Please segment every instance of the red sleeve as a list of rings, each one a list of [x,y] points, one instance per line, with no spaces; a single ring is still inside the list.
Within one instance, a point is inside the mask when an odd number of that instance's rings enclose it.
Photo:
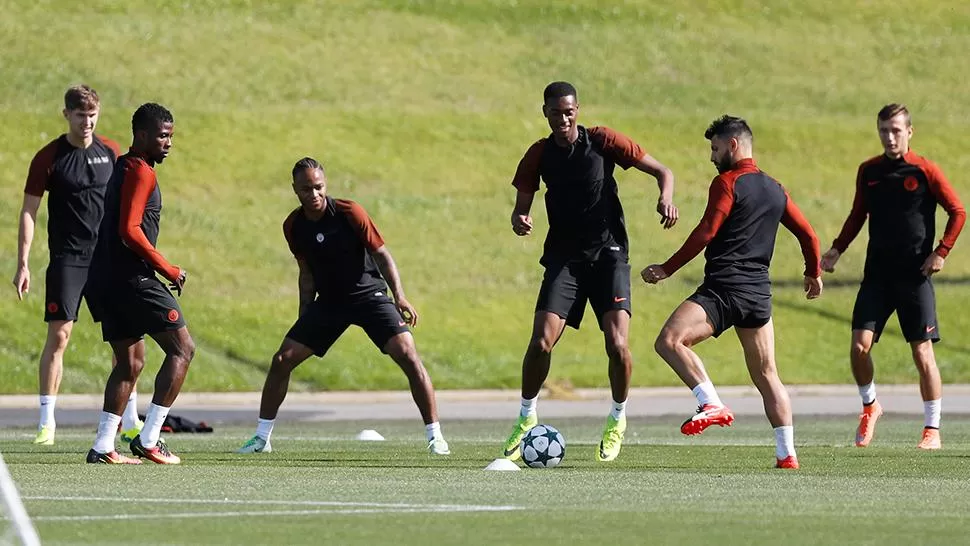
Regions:
[[[156,180],[154,172],[147,164],[141,161],[132,161],[126,166],[121,195],[119,232],[122,239],[127,246],[167,279],[173,282],[178,278],[180,270],[166,261],[164,257],[155,249],[145,235],[141,227],[147,202],[156,186]]]
[[[804,275],[815,279],[821,276],[820,260],[821,256],[819,240],[814,230],[786,190],[787,204],[780,223],[794,234],[799,242],[805,263]]]
[[[945,258],[954,245],[964,225],[966,218],[966,212],[957,194],[938,166],[929,162],[925,167],[930,189],[937,200],[948,214],[948,220],[942,237],[935,251],[939,255]]]
[[[838,236],[834,241],[832,246],[841,254],[845,252],[850,244],[861,230],[868,216],[868,212],[866,208],[863,196],[863,185],[862,174],[865,163],[858,168],[855,193],[852,206],[849,215],[844,224]]]
[[[292,229],[297,215],[301,212],[302,208],[298,208],[290,213],[284,221],[283,228],[284,236],[290,251],[296,259],[300,260],[303,259],[303,254],[298,249],[293,238]]]
[[[42,197],[47,187],[48,178],[52,170],[57,148],[57,139],[48,144],[40,150],[35,155],[30,164],[25,186],[24,193],[39,197]]]
[[[599,126],[589,129],[590,138],[600,146],[604,154],[611,158],[616,164],[625,169],[635,166],[646,153],[635,141],[625,135],[607,127]]]
[[[112,150],[116,161],[122,154],[120,146],[117,142],[105,137],[99,135],[98,137],[108,148]]]
[[[733,184],[730,184],[719,175],[713,181],[710,188],[708,204],[701,220],[678,251],[661,266],[664,272],[670,276],[699,254],[714,237],[730,213],[734,203]]]
[[[377,228],[363,207],[353,201],[336,199],[334,201],[340,210],[346,214],[351,224],[357,232],[366,249],[370,251],[375,251],[380,248],[385,244],[383,239]]]
[[[534,193],[538,191],[540,187],[540,164],[543,150],[545,146],[545,138],[533,144],[527,151],[519,163],[512,182],[512,185],[520,191],[527,193]]]

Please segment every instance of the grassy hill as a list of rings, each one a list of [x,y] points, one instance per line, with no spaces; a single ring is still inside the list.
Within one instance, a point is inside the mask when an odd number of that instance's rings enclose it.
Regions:
[[[186,385],[191,390],[248,390],[260,388],[265,367],[297,312],[296,268],[283,243],[280,222],[297,203],[289,186],[289,168],[303,155],[313,155],[327,165],[332,195],[359,200],[377,221],[402,271],[406,292],[421,314],[417,343],[438,387],[516,387],[541,271],[536,263],[547,224],[538,200],[536,236],[516,239],[507,224],[514,194],[508,182],[526,146],[548,132],[539,110],[542,86],[557,78],[577,84],[585,125],[605,124],[630,135],[675,171],[682,223],[667,233],[658,228],[653,180],[635,171],[619,175],[635,269],[667,259],[700,217],[712,171],[703,130],[711,119],[725,112],[747,117],[756,134],[756,155],[762,167],[785,183],[828,246],[848,212],[857,163],[879,152],[874,113],[887,101],[907,102],[914,114],[914,149],[938,162],[967,201],[970,160],[962,139],[970,116],[965,54],[970,48],[970,5],[956,2],[780,2],[542,1],[534,0],[301,2],[211,1],[173,4],[162,10],[141,3],[93,1],[80,10],[67,1],[4,2],[0,31],[0,142],[0,215],[0,272],[12,278],[16,259],[16,223],[27,166],[35,151],[63,130],[61,96],[68,85],[86,81],[103,96],[102,133],[127,144],[131,111],[144,101],[162,101],[176,114],[176,148],[158,173],[165,197],[161,251],[192,274],[181,302],[200,350]],[[788,382],[847,382],[848,320],[863,262],[865,236],[854,242],[821,300],[809,304],[800,295],[800,256],[795,238],[782,233],[773,268],[779,366]],[[42,284],[47,261],[45,211],[31,258],[34,288],[26,302],[17,302],[11,286],[0,300],[0,365],[5,371],[1,392],[35,392],[37,360],[44,339]],[[404,376],[357,331],[352,331],[322,360],[311,360],[294,374],[297,389],[405,388]],[[697,260],[659,288],[635,282],[632,339],[638,385],[678,384],[677,378],[652,351],[653,340],[667,314],[700,282],[703,260]],[[962,240],[937,282],[943,337],[937,354],[945,381],[970,381],[970,343],[965,338],[970,254]],[[554,355],[553,380],[580,386],[606,385],[606,364],[598,328],[588,322],[580,332],[568,331]],[[110,353],[84,311],[65,362],[64,393],[101,390]],[[878,382],[915,382],[909,351],[894,323],[876,351]],[[717,383],[747,383],[737,340],[730,334],[699,349]],[[142,385],[147,390],[158,361],[155,351]]]

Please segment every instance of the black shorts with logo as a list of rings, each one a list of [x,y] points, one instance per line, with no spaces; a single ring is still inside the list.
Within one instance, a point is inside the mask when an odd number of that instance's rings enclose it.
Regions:
[[[392,337],[410,330],[391,297],[384,291],[377,291],[370,294],[353,298],[347,301],[330,303],[319,300],[312,302],[287,333],[286,337],[312,349],[317,356],[322,357],[351,324],[362,328],[374,344],[383,352],[386,344]]]
[[[702,307],[714,328],[714,337],[718,337],[725,331],[732,327],[747,328],[760,328],[770,321],[772,313],[772,305],[770,291],[770,285],[755,287],[748,287],[728,286],[709,282],[705,282],[687,299],[696,303]]]
[[[127,280],[123,279],[100,285],[88,295],[88,301],[94,320],[102,324],[103,339],[108,342],[126,339],[139,339],[146,335],[176,330],[186,325],[179,303],[163,282],[154,276],[149,277],[139,275]]]
[[[45,303],[45,310],[44,321],[74,321],[78,320],[78,314],[82,297],[88,300],[89,310],[91,305],[86,288],[89,275],[89,265],[82,265],[66,264],[58,260],[52,260],[46,270]]]
[[[621,309],[632,315],[631,299],[630,266],[626,259],[605,252],[595,261],[573,261],[560,265],[547,266],[539,292],[536,305],[536,312],[544,311],[553,313],[565,319],[568,325],[578,330],[583,318],[587,301],[591,304],[598,323],[602,331],[602,318],[609,311]]]
[[[852,330],[869,330],[875,333],[874,341],[878,340],[890,316],[895,310],[903,334],[907,342],[914,342],[926,340],[939,341],[940,337],[936,313],[935,292],[930,278],[921,277],[912,279],[893,279],[863,278],[853,310],[852,323]]]

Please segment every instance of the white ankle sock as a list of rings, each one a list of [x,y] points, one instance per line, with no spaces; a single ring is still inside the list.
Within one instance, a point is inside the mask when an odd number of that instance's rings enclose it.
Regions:
[[[862,399],[863,405],[870,405],[875,401],[876,397],[876,390],[874,382],[870,382],[869,384],[865,385],[858,386],[859,393]]]
[[[624,416],[625,412],[626,401],[620,402],[614,401],[610,415],[617,420]]]
[[[774,428],[776,443],[776,457],[779,459],[784,459],[790,456],[796,456],[793,435],[793,426],[780,426]]]
[[[52,427],[56,426],[55,422],[54,413],[56,401],[56,395],[39,395],[40,404],[39,427],[49,426]]]
[[[938,400],[924,401],[924,427],[927,427],[939,429],[941,420],[941,408],[942,399],[936,399]]]
[[[256,432],[255,434],[267,442],[269,442],[275,422],[275,419],[265,419],[259,418],[257,424]]]
[[[160,436],[161,428],[171,408],[161,406],[151,403],[147,409],[145,424],[140,434],[140,442],[142,446],[149,449],[155,447]]]
[[[433,423],[426,425],[426,437],[427,441],[431,441],[436,437],[440,438],[442,436],[441,431],[440,422],[433,422]]]
[[[525,417],[531,414],[535,414],[537,404],[538,396],[531,399],[522,398],[521,403],[520,416]]]
[[[115,451],[115,441],[117,430],[122,418],[119,416],[102,410],[99,422],[95,442],[91,448],[100,453],[107,453]]]
[[[692,392],[696,398],[699,406],[710,405],[719,406],[723,406],[723,405],[711,381],[706,381],[700,383],[692,389]]]
[[[137,405],[137,392],[133,389],[128,399],[128,402],[122,416],[121,426],[123,431],[127,431],[136,427],[139,420],[138,418]]]

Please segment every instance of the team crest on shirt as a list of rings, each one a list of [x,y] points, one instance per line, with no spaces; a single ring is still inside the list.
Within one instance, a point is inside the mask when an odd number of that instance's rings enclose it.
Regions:
[[[168,321],[173,323],[178,321],[179,317],[180,316],[178,311],[174,309],[172,309],[168,311],[167,317]]]
[[[322,233],[317,233],[316,236],[316,241],[319,243],[323,243],[325,239],[325,235]]]
[[[903,186],[907,191],[915,191],[919,188],[919,183],[916,177],[912,176],[909,176],[904,179]]]

